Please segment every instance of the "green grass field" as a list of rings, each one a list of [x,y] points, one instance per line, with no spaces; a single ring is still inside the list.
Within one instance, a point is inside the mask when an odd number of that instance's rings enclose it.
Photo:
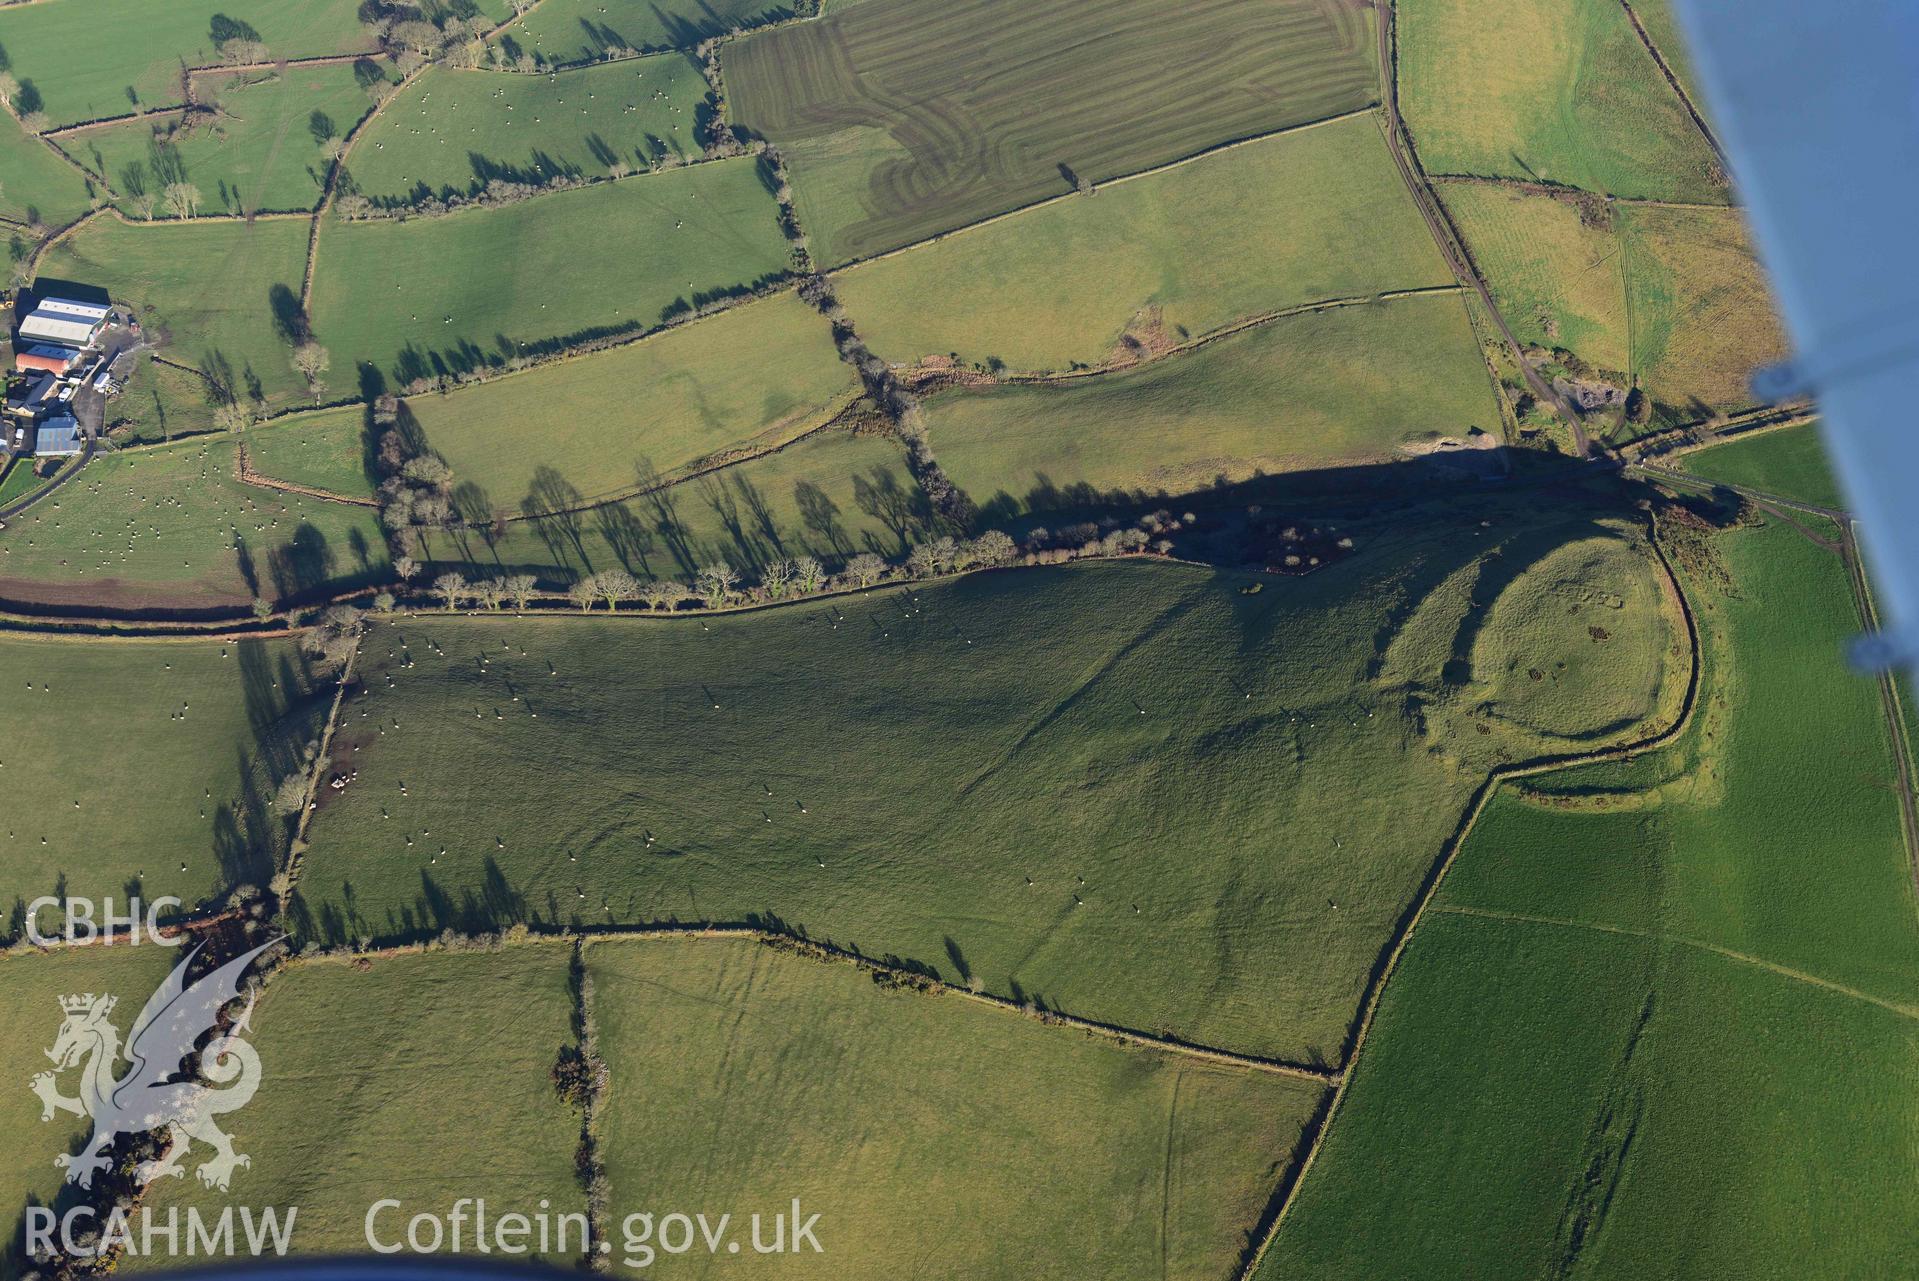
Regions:
[[[350,405],[290,415],[251,427],[244,436],[249,464],[256,475],[353,498],[374,499],[378,490],[368,471],[368,409],[363,405]]]
[[[117,207],[131,216],[142,216],[136,197],[154,196],[153,217],[169,216],[158,197],[170,179],[168,171],[177,162],[180,178],[201,190],[204,214],[309,210],[318,202],[327,164],[321,148],[328,139],[343,136],[372,108],[372,100],[359,86],[353,65],[330,64],[196,78],[197,97],[217,114],[204,123],[183,124],[179,116],[137,120],[63,137],[62,144],[76,159],[112,184],[118,196]]]
[[[1789,347],[1762,268],[1752,248],[1742,216],[1733,211],[1640,207],[1630,209],[1621,224],[1634,359],[1643,365],[1643,380],[1657,401],[1679,402],[1682,397],[1709,407],[1746,406],[1756,401],[1749,384],[1755,370],[1786,358]]]
[[[1729,195],[1709,148],[1638,38],[1617,0],[1516,0],[1492,14],[1467,0],[1408,0],[1398,7],[1398,39],[1402,102],[1407,124],[1429,172],[1544,180],[1613,195],[1724,203]]]
[[[414,397],[407,403],[426,448],[446,458],[459,485],[472,485],[467,504],[517,515],[542,468],[554,470],[589,503],[636,490],[642,470],[669,478],[699,462],[778,447],[822,424],[857,394],[855,374],[838,359],[827,322],[791,293],[744,305],[626,346],[435,396]],[[367,494],[365,428],[361,410],[326,410],[273,423],[249,433],[254,468],[266,476],[349,494]]]
[[[1707,648],[1700,712],[1676,744],[1642,760],[1546,775],[1495,796],[1388,989],[1347,1099],[1262,1275],[1530,1276],[1574,1263],[1608,1275],[1704,1276],[1895,1272],[1905,1244],[1897,1228],[1916,1197],[1905,1172],[1914,1108],[1890,1082],[1907,1076],[1919,1007],[1919,945],[1908,856],[1901,842],[1887,732],[1872,685],[1845,666],[1843,643],[1859,626],[1839,560],[1780,523],[1716,540],[1729,587],[1690,577]],[[1393,1232],[1343,1231],[1358,1214],[1395,1224]]]
[[[0,1278],[10,1281],[24,1275],[17,1249],[27,1206],[51,1204],[62,1187],[63,1172],[53,1164],[56,1155],[68,1153],[87,1136],[86,1121],[64,1114],[42,1123],[40,1101],[25,1085],[32,1074],[51,1067],[42,1053],[54,1044],[64,1018],[59,999],[70,994],[105,991],[121,995],[121,1009],[136,1009],[179,956],[171,949],[151,946],[67,949],[49,955],[27,954],[0,959],[0,1026],[4,1026],[6,1057],[16,1066],[16,1088],[0,1092],[0,1146],[9,1156],[0,1166],[0,1230],[5,1232],[5,1247],[0,1249]],[[75,1083],[71,1073],[60,1084],[63,1092],[73,1093]],[[124,1031],[130,1013],[119,1016]]]
[[[1057,490],[1078,486],[1176,495],[1206,488],[1220,475],[1237,482],[1254,474],[1381,460],[1437,436],[1464,437],[1471,427],[1497,434],[1501,420],[1490,380],[1458,295],[1441,294],[1288,317],[1131,370],[1051,383],[952,391],[928,400],[926,414],[936,450],[951,478],[981,503],[1007,495],[1024,511],[1061,506]]]
[[[253,1163],[235,1175],[231,1193],[203,1188],[191,1172],[200,1154],[187,1157],[185,1177],[156,1184],[149,1200],[164,1218],[165,1207],[194,1205],[213,1217],[234,1201],[257,1207],[298,1205],[295,1245],[300,1253],[368,1253],[364,1219],[375,1202],[391,1197],[404,1203],[374,1221],[382,1242],[404,1241],[408,1217],[424,1211],[445,1217],[457,1196],[485,1197],[489,1213],[584,1213],[585,1196],[573,1173],[580,1117],[558,1097],[549,1075],[561,1047],[574,1043],[566,945],[515,946],[495,952],[376,957],[365,972],[345,960],[300,961],[272,981],[252,1018],[263,1071],[259,1094],[225,1126]],[[582,1253],[576,1228],[572,1249],[549,1260],[564,1265]],[[145,1261],[148,1269],[174,1265],[163,1257]],[[474,1249],[469,1220],[465,1247]]]
[[[1659,406],[1662,419],[1693,422],[1708,412],[1751,405],[1750,377],[1756,369],[1785,356],[1785,336],[1739,213],[1731,210],[1609,206],[1599,224],[1584,220],[1571,202],[1484,184],[1444,184],[1441,191],[1516,336],[1524,343],[1567,348],[1602,370],[1635,377]]]
[[[593,331],[651,328],[678,308],[744,288],[787,269],[787,247],[756,159],[747,157],[541,196],[502,207],[406,221],[330,222],[322,229],[312,307],[313,326],[332,352],[336,378],[360,361],[375,366],[396,385],[489,364]]]
[[[275,601],[326,585],[383,577],[387,567],[387,547],[374,509],[267,490],[235,479],[235,441],[224,436],[96,457],[76,480],[11,523],[0,540],[0,600],[108,605],[124,608],[245,606],[257,596]]]
[[[1181,342],[1245,318],[1309,302],[1453,282],[1403,190],[1372,117],[1358,117],[1209,155],[1192,163],[1100,189],[1096,196],[1064,200],[846,271],[835,279],[835,290],[872,348],[896,362],[952,353],[969,365],[998,360],[1016,370],[1055,371],[1109,359],[1129,330],[1148,341]]]
[[[1502,590],[1559,543],[1630,536],[1575,500],[1547,515],[1502,510],[1494,533],[1453,513],[1360,533],[1363,550],[1339,568],[1242,596],[1238,577],[1148,562],[983,575],[913,593],[890,592],[711,621],[411,621],[373,633],[362,652],[369,694],[350,700],[340,745],[361,780],[321,803],[296,918],[304,934],[400,936],[480,919],[603,922],[770,917],[876,954],[895,953],[1092,1016],[1270,1053],[1337,1055],[1368,964],[1490,758],[1536,750],[1524,705],[1537,685],[1504,686],[1502,715],[1479,729],[1484,692],[1448,656]],[[1645,679],[1646,663],[1581,637],[1582,654],[1618,656],[1620,681]],[[1428,642],[1387,645],[1414,614]],[[1620,584],[1637,609],[1657,605],[1649,589]]]
[[[566,64],[598,59],[610,52],[687,49],[737,27],[751,27],[793,16],[793,5],[775,0],[610,0],[602,5],[591,0],[546,0],[507,27],[500,40],[509,49],[530,54],[543,65]]]
[[[783,1212],[797,1196],[805,1214],[818,1213],[821,1255],[759,1259],[785,1275],[829,1266],[837,1278],[893,1278],[911,1274],[933,1253],[944,1273],[969,1277],[1226,1276],[1289,1161],[1323,1088],[1308,1082],[1128,1049],[955,997],[885,992],[848,964],[824,964],[744,941],[597,942],[586,952],[600,1046],[611,1072],[601,1126],[615,1225],[630,1212],[675,1206],[734,1214],[734,1234],[750,1243],[749,1214]],[[694,1253],[658,1262],[681,1276],[715,1276],[738,1270],[734,1255]]]
[[[549,75],[433,68],[400,92],[362,138],[356,140],[349,165],[357,189],[377,203],[406,202],[423,195],[470,194],[495,179],[543,184],[559,176],[604,176],[615,163],[641,169],[662,156],[697,157],[701,152],[694,125],[709,92],[697,62],[688,55],[670,54]]]
[[[35,473],[33,460],[29,458],[12,458],[0,467],[0,506],[4,506],[24,496],[46,482]]]
[[[1177,23],[1149,0],[1123,0],[1103,7],[1096,22],[1073,0],[963,0],[929,9],[906,0],[874,0],[732,43],[723,55],[733,121],[777,143],[788,159],[800,214],[821,264],[838,266],[1073,189],[1075,177],[1095,183],[1183,158],[1212,146],[1364,107],[1375,95],[1369,23],[1359,9],[1294,0],[1200,0],[1183,6]]]
[[[116,302],[134,307],[164,356],[208,373],[244,402],[259,396],[267,405],[285,407],[305,397],[305,385],[290,365],[290,346],[276,326],[272,298],[279,290],[297,301],[306,249],[307,223],[296,219],[131,225],[109,216],[98,218],[48,252],[40,264],[40,278],[76,281],[108,290]]]
[[[234,6],[223,0],[172,0],[161,6],[142,0],[45,0],[0,12],[0,41],[21,84],[32,83],[44,101],[42,109],[56,125],[121,115],[181,103],[181,67],[211,65],[221,60],[212,38],[211,18]],[[272,58],[297,58],[365,51],[374,46],[368,29],[360,25],[351,0],[249,0],[241,17],[256,30]]]
[[[314,676],[292,641],[100,641],[17,636],[0,642],[7,679],[0,683],[0,713],[10,728],[0,761],[6,793],[0,911],[12,912],[64,882],[71,895],[97,900],[110,894],[124,907],[126,883],[139,881],[144,899],[173,894],[190,907],[246,882],[263,888],[285,843],[285,824],[271,804],[279,780],[299,770],[303,747],[317,739],[331,691],[316,691]]]
[[[1739,485],[1812,504],[1843,509],[1848,505],[1834,477],[1816,424],[1805,424],[1734,438],[1713,447],[1683,455],[1675,461],[1682,470],[1709,480]]]
[[[120,394],[108,401],[104,425],[118,444],[153,443],[180,435],[207,432],[213,428],[216,410],[213,387],[195,371],[145,358],[137,360]]]
[[[0,193],[0,217],[23,224],[35,220],[48,227],[60,227],[85,212],[89,205],[86,179],[55,155],[46,143],[25,133],[11,114],[0,112]]]
[[[1453,183],[1440,185],[1440,193],[1492,289],[1501,312],[1522,343],[1567,348],[1601,369],[1626,373],[1634,362],[1628,338],[1618,236],[1612,226],[1587,223],[1573,203],[1490,184]]]

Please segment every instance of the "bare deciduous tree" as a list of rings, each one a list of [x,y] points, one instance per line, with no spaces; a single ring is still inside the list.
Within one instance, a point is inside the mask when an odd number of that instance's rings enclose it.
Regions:
[[[236,432],[248,427],[253,421],[253,415],[249,407],[236,399],[217,406],[214,411],[214,422],[216,427],[223,431]]]
[[[203,197],[198,188],[191,183],[178,182],[167,185],[162,194],[162,202],[167,211],[175,218],[190,219],[196,215]]]
[[[304,774],[296,773],[289,775],[280,782],[275,794],[275,807],[283,815],[291,816],[296,814],[303,809],[306,803],[307,780]]]
[[[328,666],[342,666],[354,651],[365,626],[363,611],[350,606],[336,605],[327,609],[301,639],[301,649]]]
[[[515,608],[521,610],[525,609],[536,587],[536,580],[532,575],[517,574],[505,577],[502,581],[503,590],[508,597],[512,599]]]
[[[817,559],[811,556],[802,556],[793,561],[795,586],[799,592],[809,594],[819,591],[825,583],[826,575],[823,567]]]
[[[738,573],[722,560],[701,568],[695,589],[709,607],[714,608],[722,607],[730,601],[739,580]]]
[[[846,576],[858,586],[862,588],[868,587],[879,581],[886,571],[886,564],[879,556],[870,552],[862,552],[849,559],[844,570]]]
[[[307,341],[294,348],[291,357],[293,367],[304,377],[317,403],[325,389],[326,384],[323,376],[330,367],[330,353],[317,342]]]
[[[449,572],[436,579],[433,585],[433,592],[442,598],[447,609],[455,609],[468,593],[468,585],[464,577],[456,572]]]
[[[609,569],[593,575],[592,579],[597,595],[606,602],[609,610],[616,610],[619,602],[637,600],[641,591],[640,585],[630,573],[619,569]]]
[[[769,563],[762,572],[762,585],[770,599],[778,600],[785,596],[792,588],[797,575],[796,567],[791,560],[778,559]]]

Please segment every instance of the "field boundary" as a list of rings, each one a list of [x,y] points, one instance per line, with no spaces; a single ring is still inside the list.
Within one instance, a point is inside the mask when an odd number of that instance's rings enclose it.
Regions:
[[[317,809],[316,799],[320,785],[320,778],[329,764],[331,743],[337,729],[347,693],[352,684],[354,669],[359,657],[359,646],[355,645],[339,673],[332,703],[318,739],[314,760],[307,772],[307,783],[302,797],[300,815],[289,842],[286,862],[281,871],[288,879],[288,893],[297,881],[312,815]]]
[[[354,147],[363,136],[370,125],[401,92],[437,63],[427,62],[404,77],[343,135],[341,148],[328,165],[322,186],[321,196],[311,212],[306,259],[300,294],[301,311],[310,317],[313,284],[316,273],[321,228],[337,194],[340,175],[346,172],[346,166]]]
[[[1817,412],[1808,405],[1763,406],[1743,412],[1723,421],[1706,440],[1683,441],[1684,435],[1706,425],[1705,421],[1678,425],[1628,441],[1620,447],[1621,454],[1633,465],[1651,467],[1656,465],[1645,461],[1649,457],[1683,457],[1718,445],[1761,435],[1773,430],[1807,425],[1817,420]],[[1669,439],[1677,442],[1666,448],[1657,448]]]
[[[1455,860],[1494,796],[1505,782],[1593,763],[1630,759],[1661,749],[1677,739],[1690,724],[1698,704],[1702,672],[1702,644],[1697,620],[1683,585],[1659,541],[1656,520],[1647,515],[1646,543],[1665,576],[1665,585],[1678,608],[1688,643],[1688,670],[1681,705],[1672,723],[1636,740],[1593,752],[1550,757],[1531,762],[1495,767],[1475,791],[1459,824],[1446,842],[1378,964],[1368,988],[1327,1111],[1290,1181],[1282,1186],[1263,1236],[1248,1250],[1235,1281],[1252,1281],[1297,1199],[1297,1191],[1304,1182],[1341,1107],[1386,987]]]
[[[792,436],[759,450],[722,449],[695,459],[655,483],[616,490],[610,496],[590,498],[575,506],[541,511],[531,515],[521,511],[499,513],[504,523],[514,524],[588,512],[688,484],[700,478],[778,454],[835,427],[858,402],[863,393],[853,387],[822,408],[825,415]],[[259,488],[293,493],[354,506],[377,508],[379,502],[281,480],[252,470],[249,462],[236,479]],[[197,437],[183,436],[160,442],[150,442],[131,448],[148,449]],[[649,332],[636,342],[663,332],[665,328]],[[311,411],[304,409],[282,414],[280,418]],[[251,431],[275,419],[248,427]],[[534,366],[513,373],[530,372]]]
[[[694,56],[694,51],[683,46],[670,45],[631,50],[615,55],[564,62],[548,62],[532,71],[524,72],[515,67],[497,67],[489,69],[524,75],[538,75],[630,61],[672,53],[681,53]],[[764,32],[816,21],[826,16],[828,0],[815,0],[815,10],[811,13],[794,13],[786,17],[717,33],[701,43],[721,44]],[[526,8],[482,37],[482,43],[490,43],[495,37],[503,34],[511,23],[522,19],[542,6],[546,0],[530,0]]]
[[[1722,171],[1730,176],[1731,167],[1725,152],[1718,139],[1645,27],[1630,0],[1618,0],[1637,36],[1670,87],[1683,106],[1697,129],[1712,151]]]
[[[977,1004],[1050,1026],[1080,1031],[1091,1037],[1219,1065],[1299,1079],[1322,1085],[1334,1085],[1343,1078],[1343,1071],[1234,1051],[1075,1015],[946,982],[916,968],[870,957],[857,950],[751,924],[724,922],[655,922],[629,925],[566,927],[528,927],[523,936],[528,943],[573,941],[588,944],[624,942],[709,940],[751,941],[824,963],[849,965],[882,978],[887,984]],[[350,957],[389,957],[418,954],[440,949],[436,939],[351,950]]]
[[[1527,194],[1551,198],[1584,196],[1618,206],[1663,208],[1704,212],[1738,212],[1739,206],[1729,203],[1683,201],[1651,197],[1631,197],[1593,191],[1571,184],[1513,178],[1509,176],[1452,172],[1428,175],[1431,182],[1442,185],[1478,185],[1503,187]]]
[[[353,63],[363,58],[377,58],[381,51],[375,46],[358,53],[340,53],[239,64],[204,64],[182,68],[185,77],[270,71],[306,66]],[[38,136],[52,138],[173,113],[190,111],[200,104],[190,100],[112,116],[98,117],[69,123],[52,128]]]
[[[1875,675],[1894,759],[1902,838],[1915,893],[1919,897],[1919,806],[1915,802],[1912,768],[1912,746],[1901,707],[1901,698],[1893,668],[1882,668]],[[1845,567],[1861,624],[1870,633],[1880,633],[1882,625],[1856,537],[1856,523],[1849,516],[1839,520],[1840,542],[1837,552]]]

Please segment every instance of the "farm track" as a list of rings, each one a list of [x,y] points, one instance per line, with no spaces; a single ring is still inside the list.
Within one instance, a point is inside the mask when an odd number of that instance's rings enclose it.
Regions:
[[[1045,374],[1017,374],[979,386],[1025,386],[1070,384],[1081,380],[1134,371],[1173,358],[1186,355],[1222,340],[1284,319],[1406,299],[1464,293],[1467,286],[1456,284],[1427,286],[1362,295],[1317,300],[1240,319],[1188,341],[1157,352],[1148,358]]]
[[[47,252],[106,211],[109,206],[100,206],[80,215],[64,226],[54,231],[38,243],[28,260],[24,274],[25,279],[32,281],[37,279],[40,264]],[[57,147],[51,149],[72,163]]]
[[[95,448],[95,440],[91,434],[85,434],[82,439],[82,449],[77,461],[71,466],[62,468],[49,482],[4,508],[0,508],[0,526],[30,509],[65,485],[80,472],[93,455]]]
[[[1671,724],[1631,742],[1591,752],[1559,756],[1495,768],[1475,792],[1452,836],[1448,839],[1383,954],[1367,990],[1326,1112],[1299,1163],[1277,1192],[1277,1204],[1268,1210],[1264,1232],[1247,1252],[1235,1281],[1252,1281],[1291,1209],[1345,1098],[1385,990],[1406,949],[1462,849],[1494,795],[1505,782],[1599,762],[1631,759],[1662,748],[1675,740],[1691,722],[1698,703],[1702,671],[1702,645],[1697,620],[1679,577],[1658,541],[1657,527],[1648,519],[1647,543],[1664,576],[1665,590],[1678,609],[1687,639],[1688,667],[1681,704]]]
[[[1404,184],[1441,253],[1457,277],[1475,290],[1537,400],[1550,406],[1570,428],[1578,458],[1590,457],[1593,446],[1578,415],[1526,359],[1521,346],[1496,304],[1492,293],[1419,161],[1400,111],[1397,87],[1396,0],[1383,0],[1376,10],[1386,143]]]
[[[1573,919],[1462,906],[1439,906],[1432,909],[1439,914],[1587,931],[1642,939],[1707,952],[1774,975],[1874,1006],[1913,1021],[1919,1021],[1919,1006],[1879,997],[1857,988],[1751,954],[1706,941],[1655,930]]]

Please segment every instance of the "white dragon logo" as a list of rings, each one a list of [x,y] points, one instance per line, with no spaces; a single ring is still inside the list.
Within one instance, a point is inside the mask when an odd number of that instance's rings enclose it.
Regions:
[[[142,1162],[134,1172],[138,1184],[184,1174],[179,1163],[196,1139],[213,1149],[214,1155],[196,1169],[204,1185],[226,1191],[235,1168],[250,1165],[250,1158],[234,1150],[232,1139],[214,1124],[216,1117],[244,1106],[257,1091],[262,1069],[255,1049],[239,1037],[248,1030],[254,994],[238,1018],[200,1052],[200,1080],[183,1079],[182,1063],[202,1035],[215,1028],[222,1008],[240,996],[240,974],[277,938],[225,964],[189,987],[185,972],[203,945],[196,945],[150,997],[133,1025],[123,1054],[131,1066],[122,1077],[112,1075],[122,1053],[119,1032],[109,1020],[117,998],[89,993],[59,998],[65,1019],[47,1056],[57,1067],[34,1075],[28,1084],[43,1104],[41,1121],[51,1121],[58,1111],[93,1118],[92,1136],[79,1154],[55,1156],[55,1164],[66,1169],[65,1181],[89,1188],[94,1174],[109,1164],[109,1152],[118,1135],[167,1129],[162,1159]],[[84,1063],[77,1098],[59,1094],[56,1075]]]

